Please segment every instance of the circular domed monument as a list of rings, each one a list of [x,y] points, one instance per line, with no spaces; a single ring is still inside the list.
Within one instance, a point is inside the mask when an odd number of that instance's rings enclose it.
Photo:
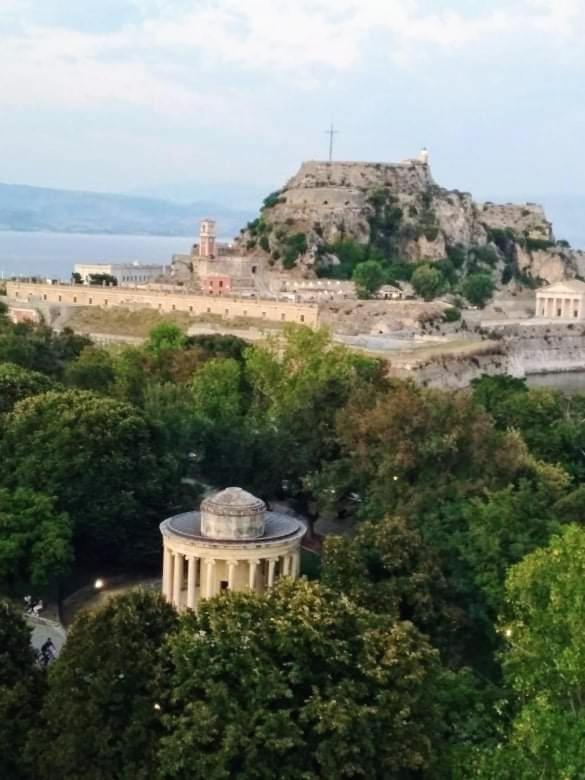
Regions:
[[[163,542],[163,596],[178,609],[196,609],[200,599],[209,598],[226,589],[263,592],[283,576],[298,577],[300,569],[300,545],[306,530],[302,523],[287,514],[269,511],[262,500],[237,487],[230,487],[203,500],[199,511],[183,513],[167,519],[160,526]]]

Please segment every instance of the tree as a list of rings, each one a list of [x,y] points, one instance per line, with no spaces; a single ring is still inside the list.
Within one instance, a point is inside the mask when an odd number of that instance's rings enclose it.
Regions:
[[[232,358],[215,358],[208,361],[195,375],[192,382],[192,409],[194,428],[194,448],[200,461],[200,467],[204,476],[216,484],[248,484],[250,471],[259,467],[258,463],[251,455],[251,445],[246,418],[248,403],[245,389],[246,385],[241,364]]]
[[[250,593],[230,594],[201,604],[199,613],[183,616],[179,631],[168,638],[168,699],[164,704],[166,733],[161,742],[160,777],[178,780],[185,778],[295,779],[301,777],[335,779],[354,777],[386,778],[421,770],[430,764],[435,723],[432,701],[437,655],[411,624],[384,621],[313,583],[283,581],[263,596]]]
[[[106,350],[92,345],[84,348],[78,358],[66,366],[65,373],[65,380],[68,385],[82,389],[105,393],[109,393],[113,385],[115,378],[114,366],[111,354]]]
[[[345,405],[353,392],[367,384],[373,391],[386,385],[382,362],[364,357],[332,343],[327,330],[313,331],[307,327],[287,326],[284,331],[286,341],[271,339],[261,347],[255,347],[246,352],[245,375],[251,390],[251,402],[248,417],[252,431],[261,431],[271,451],[268,455],[272,473],[279,472],[278,480],[288,480],[293,493],[304,494],[303,482],[310,473],[320,468],[322,462],[335,458],[339,451],[336,423],[337,414]]]
[[[243,363],[245,349],[246,350],[250,345],[244,340],[236,336],[219,334],[199,334],[201,335],[189,336],[187,339],[186,345],[190,347],[197,347],[204,350],[208,357],[215,357],[232,358]]]
[[[568,396],[547,388],[527,388],[525,381],[507,377],[483,377],[474,383],[474,396],[491,414],[500,428],[515,428],[519,430],[534,456],[552,463],[558,463],[579,481],[585,480],[585,395]]]
[[[484,306],[487,301],[492,297],[494,290],[494,284],[492,278],[489,274],[481,273],[472,273],[467,276],[462,285],[462,293],[467,300],[472,304],[480,306]]]
[[[346,472],[351,481],[346,487],[362,496],[364,509],[369,517],[378,518],[388,513],[405,512],[414,517],[426,507],[436,508],[441,500],[473,495],[483,488],[508,483],[526,459],[525,447],[517,437],[498,431],[487,413],[466,396],[419,388],[409,383],[396,381],[387,391],[374,394],[370,390],[355,393],[336,421],[342,460],[348,459]]]
[[[439,633],[455,621],[448,613],[446,595],[446,582],[437,556],[427,545],[418,531],[401,518],[390,517],[383,520],[361,522],[351,537],[326,537],[320,581],[333,590],[349,597],[357,604],[371,611],[390,616],[395,620],[407,620],[412,622],[422,631],[432,636],[435,644]]]
[[[494,616],[500,612],[506,574],[509,567],[540,546],[546,544],[553,533],[559,529],[560,525],[556,510],[557,503],[569,487],[569,476],[559,468],[546,464],[534,463],[531,475],[524,476],[515,484],[494,492],[488,492],[483,498],[472,498],[464,512],[468,525],[468,531],[461,540],[461,555],[470,564],[477,584],[483,592]]]
[[[382,285],[384,281],[384,271],[380,263],[373,260],[369,260],[356,266],[353,272],[353,280],[356,286],[356,290],[359,298],[370,298]]]
[[[440,294],[444,287],[445,281],[440,271],[429,264],[424,264],[417,267],[410,279],[416,293],[427,301],[432,300]]]
[[[106,273],[99,273],[95,274],[89,274],[89,284],[95,286],[118,286],[118,279],[114,276],[110,274]]]
[[[158,357],[164,352],[168,350],[174,350],[181,349],[185,346],[186,337],[180,328],[175,324],[171,322],[161,322],[152,329],[145,344],[145,349]]]
[[[34,665],[35,655],[30,643],[31,631],[22,616],[4,600],[0,602],[0,777],[12,780],[32,780],[34,776],[23,751],[30,731],[34,725],[44,691],[44,677]]]
[[[52,392],[20,401],[5,419],[4,430],[0,439],[1,483],[9,489],[26,488],[55,497],[57,509],[68,513],[73,523],[76,557],[110,562],[123,553],[125,540],[132,539],[131,552],[136,554],[152,541],[155,546],[157,510],[172,501],[180,479],[176,462],[157,447],[153,431],[138,410],[127,404],[88,392],[71,390],[64,392]]]
[[[11,363],[1,363],[0,368],[0,414],[10,411],[16,402],[27,397],[40,394],[56,387],[55,382],[45,375],[39,372],[26,369]]]
[[[92,344],[89,338],[76,334],[70,328],[64,328],[60,333],[55,333],[48,327],[43,324],[21,323],[15,324],[5,321],[0,321],[0,363],[7,362],[16,364],[22,367],[40,372],[57,379],[62,377],[65,365],[79,355],[84,347]]]
[[[12,493],[5,489],[0,489],[0,581],[7,582],[22,580],[37,586],[44,586],[54,579],[67,573],[73,558],[71,541],[72,531],[70,522],[66,514],[56,512],[54,505],[55,501],[47,496],[36,494],[26,488],[18,488]]]
[[[159,706],[161,673],[159,650],[176,625],[176,614],[160,595],[139,589],[112,600],[99,610],[81,612],[69,630],[66,644],[51,670],[48,693],[41,714],[41,724],[29,739],[29,751],[34,757],[38,780],[53,780],[56,776],[68,780],[102,780],[115,777],[142,780],[158,777],[155,766],[155,755],[161,728]]]
[[[506,612],[500,628],[505,644],[502,660],[506,680],[516,697],[519,710],[512,723],[507,739],[496,749],[485,749],[479,762],[478,777],[528,778],[539,777],[548,779],[581,777],[585,771],[585,615],[583,608],[585,597],[585,531],[577,526],[568,526],[544,548],[535,551],[510,570],[506,583]]]

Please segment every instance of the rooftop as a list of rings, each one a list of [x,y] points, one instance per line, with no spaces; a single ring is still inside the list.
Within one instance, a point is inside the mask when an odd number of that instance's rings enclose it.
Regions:
[[[538,293],[557,293],[568,292],[585,293],[585,282],[577,279],[568,280],[562,281],[546,286],[537,290]]]

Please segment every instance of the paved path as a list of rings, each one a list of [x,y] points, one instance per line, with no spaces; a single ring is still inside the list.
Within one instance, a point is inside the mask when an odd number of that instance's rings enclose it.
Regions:
[[[64,644],[66,637],[66,633],[62,626],[55,622],[41,617],[37,618],[36,617],[27,615],[26,619],[29,625],[33,629],[31,640],[32,646],[39,651],[45,641],[50,637],[55,645],[57,655],[59,654]]]

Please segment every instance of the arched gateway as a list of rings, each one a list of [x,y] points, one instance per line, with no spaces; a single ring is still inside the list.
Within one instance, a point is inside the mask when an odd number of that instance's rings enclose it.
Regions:
[[[267,511],[263,501],[239,488],[230,487],[204,500],[199,511],[184,513],[165,520],[160,527],[163,538],[163,596],[178,609],[197,609],[198,600],[216,596],[222,589],[265,591],[281,576],[299,577],[300,567],[300,545],[306,529],[299,521],[285,514]]]

